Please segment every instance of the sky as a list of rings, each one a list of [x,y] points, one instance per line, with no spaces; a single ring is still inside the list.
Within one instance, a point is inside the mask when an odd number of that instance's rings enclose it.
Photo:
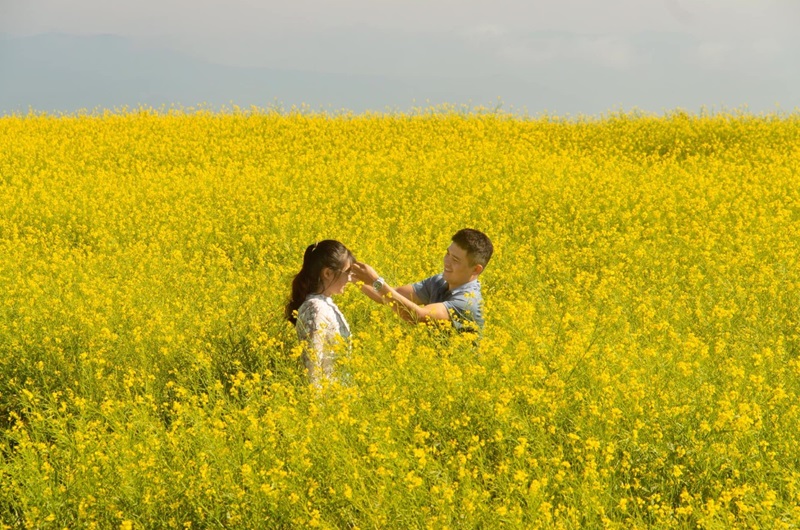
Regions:
[[[341,105],[357,110],[383,106],[405,107],[426,100],[456,104],[502,101],[508,107],[524,108],[532,112],[600,113],[614,109],[642,108],[656,112],[678,107],[746,107],[755,112],[800,108],[800,49],[800,1],[794,0],[377,0],[216,0],[0,0],[0,33],[7,47],[0,55],[0,74],[15,80],[0,81],[0,111],[33,104],[46,107],[50,100],[69,108],[69,99],[47,98],[41,89],[26,102],[27,82],[41,84],[41,78],[20,69],[21,58],[45,35],[68,36],[99,47],[105,46],[98,36],[116,36],[128,45],[125,58],[170,54],[172,72],[181,70],[174,61],[229,68],[230,88],[215,82],[213,91],[182,91],[177,80],[159,90],[157,72],[138,74],[132,82],[149,85],[121,99],[159,93],[162,99],[225,98],[226,90],[242,104],[260,104],[272,96],[290,100],[296,95],[312,106]],[[273,76],[259,78],[257,90],[242,91],[242,72],[273,72]],[[91,102],[91,85],[82,88],[82,103]],[[55,55],[63,44],[54,44],[56,51],[41,48],[35,53]],[[106,85],[96,101],[109,96]],[[297,73],[313,75],[298,81]],[[183,86],[202,82],[186,79]],[[28,59],[43,66],[42,59]]]

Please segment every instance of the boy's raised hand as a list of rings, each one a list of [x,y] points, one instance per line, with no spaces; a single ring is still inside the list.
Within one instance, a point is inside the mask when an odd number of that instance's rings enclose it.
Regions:
[[[373,282],[379,278],[379,276],[373,268],[369,265],[365,263],[357,262],[352,265],[352,271],[357,281],[361,281],[368,285],[372,285]]]

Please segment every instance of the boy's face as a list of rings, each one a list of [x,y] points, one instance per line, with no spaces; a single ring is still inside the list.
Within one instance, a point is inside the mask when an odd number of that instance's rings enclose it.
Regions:
[[[482,271],[483,267],[479,264],[471,265],[467,253],[467,252],[455,243],[451,243],[444,257],[444,266],[443,277],[451,286],[459,286],[470,281]]]

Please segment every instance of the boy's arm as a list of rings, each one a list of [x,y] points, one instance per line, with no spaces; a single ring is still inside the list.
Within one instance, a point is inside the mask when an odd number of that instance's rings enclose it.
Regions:
[[[413,285],[409,284],[401,286],[395,289],[399,294],[410,300],[416,304],[421,304],[422,300],[417,296],[414,290]]]
[[[372,299],[380,303],[389,305],[405,322],[418,323],[433,320],[450,320],[450,315],[444,304],[440,303],[429,304],[423,307],[419,305],[420,300],[414,292],[412,285],[405,285],[395,289],[385,284],[378,293],[372,287],[372,283],[380,277],[369,265],[359,263],[353,264],[353,270],[359,280],[363,281],[362,291]]]
[[[446,306],[442,303],[436,303],[420,306],[395,289],[385,284],[379,293],[388,305],[404,320],[411,323],[415,323],[425,322],[433,320],[449,320],[450,316]]]

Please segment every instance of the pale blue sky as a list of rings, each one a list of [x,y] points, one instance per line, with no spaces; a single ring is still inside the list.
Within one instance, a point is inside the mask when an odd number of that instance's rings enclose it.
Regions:
[[[0,82],[0,107],[49,104],[42,89],[36,101],[25,101],[26,75],[32,84],[42,79],[18,69],[34,37],[49,34],[85,37],[87,45],[104,46],[92,37],[109,34],[123,38],[128,50],[121,62],[162,53],[181,61],[232,67],[237,72],[297,72],[338,76],[328,88],[324,76],[309,82],[315,87],[299,89],[285,79],[252,81],[252,91],[243,91],[241,79],[232,73],[230,87],[215,84],[215,92],[182,92],[173,85],[160,87],[158,72],[131,76],[149,87],[118,98],[127,103],[145,93],[187,104],[225,99],[226,89],[238,104],[262,104],[276,98],[294,104],[294,93],[313,106],[346,106],[355,110],[385,106],[405,108],[415,101],[483,104],[500,98],[506,106],[537,111],[595,114],[615,108],[637,107],[656,112],[680,106],[689,108],[749,105],[754,111],[800,107],[800,2],[793,0],[613,0],[491,1],[457,0],[295,0],[289,1],[211,0],[0,0],[0,34],[15,44],[0,52],[0,74],[16,78]],[[110,101],[107,87],[97,97],[98,105]],[[70,106],[63,94],[52,105]],[[106,69],[105,77],[116,75]]]

